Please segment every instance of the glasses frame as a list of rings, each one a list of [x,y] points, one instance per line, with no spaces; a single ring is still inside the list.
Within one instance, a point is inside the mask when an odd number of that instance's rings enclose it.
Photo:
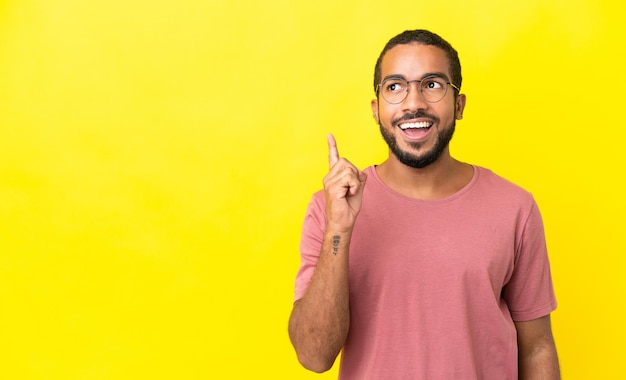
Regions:
[[[418,91],[422,100],[428,103],[436,103],[440,101],[447,95],[448,87],[449,85],[455,89],[460,93],[460,88],[445,78],[439,75],[428,75],[418,80],[407,80],[403,78],[393,77],[387,78],[377,85],[376,94],[381,96],[387,103],[392,104],[399,104],[403,102],[407,98],[411,88],[410,84],[414,82],[418,83]],[[402,80],[407,83],[405,95],[401,100],[396,102],[392,102],[386,99],[382,94],[380,90],[383,84],[390,80]],[[426,99],[423,93],[421,82],[425,80],[431,79],[432,78],[444,79],[446,86],[445,91],[440,99],[436,101],[430,101]]]

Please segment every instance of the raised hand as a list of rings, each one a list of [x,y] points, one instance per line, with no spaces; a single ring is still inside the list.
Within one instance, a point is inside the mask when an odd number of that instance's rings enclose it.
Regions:
[[[332,134],[328,134],[328,141],[329,153],[328,157],[330,170],[323,180],[326,198],[327,228],[335,229],[339,232],[346,232],[351,231],[362,204],[363,189],[365,185],[366,178],[366,174],[360,170],[346,159],[339,156],[336,142]]]

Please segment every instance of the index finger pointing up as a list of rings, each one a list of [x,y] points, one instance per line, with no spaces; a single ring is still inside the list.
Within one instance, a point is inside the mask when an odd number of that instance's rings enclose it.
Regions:
[[[337,147],[336,142],[333,135],[331,133],[327,135],[329,151],[329,156],[328,156],[330,168],[332,168],[339,159],[339,155]]]

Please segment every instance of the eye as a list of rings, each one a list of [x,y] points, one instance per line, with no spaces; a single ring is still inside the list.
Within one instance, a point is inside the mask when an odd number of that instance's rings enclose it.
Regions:
[[[395,93],[404,91],[406,88],[406,83],[400,80],[389,80],[384,83],[384,90],[387,92],[391,92]]]
[[[422,80],[422,88],[425,90],[439,90],[444,88],[446,83],[443,79],[434,77],[432,78],[426,78]]]

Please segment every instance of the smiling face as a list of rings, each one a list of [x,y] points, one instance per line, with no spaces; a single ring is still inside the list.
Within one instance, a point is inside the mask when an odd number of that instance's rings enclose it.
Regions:
[[[392,154],[390,158],[395,158],[403,164],[415,168],[423,168],[435,162],[444,154],[449,155],[448,144],[454,132],[456,119],[461,119],[465,103],[465,96],[461,94],[455,97],[455,90],[450,86],[442,99],[435,103],[427,103],[419,93],[420,80],[426,77],[435,76],[444,79],[444,82],[451,82],[449,70],[449,60],[444,51],[438,47],[416,43],[396,45],[385,53],[381,65],[381,80],[392,78],[399,78],[409,81],[409,93],[403,101],[397,104],[391,104],[384,100],[379,91],[377,99],[372,101],[372,110]]]

